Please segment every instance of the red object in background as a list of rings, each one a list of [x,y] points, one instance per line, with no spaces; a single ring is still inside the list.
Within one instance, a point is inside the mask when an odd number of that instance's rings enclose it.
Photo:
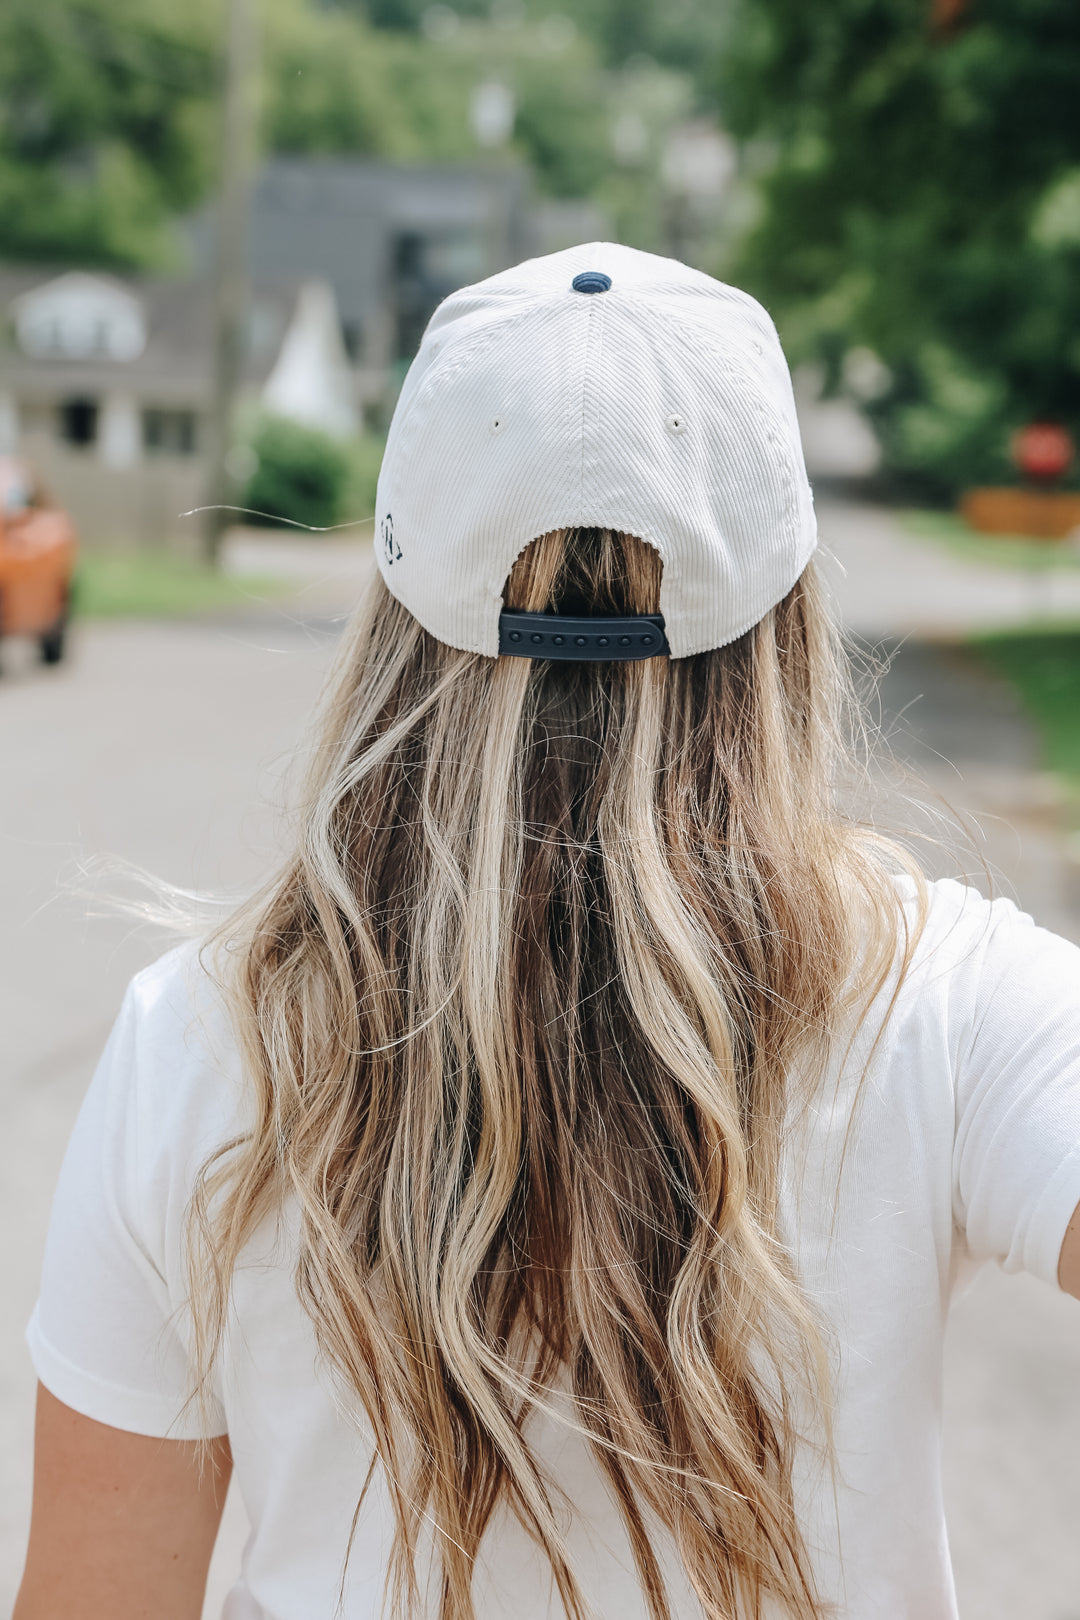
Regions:
[[[968,0],[932,0],[931,13],[931,24],[934,32],[940,35],[948,35],[955,31],[966,18],[968,7]]]
[[[76,546],[76,536],[68,514],[52,500],[25,464],[14,458],[0,457],[0,635],[18,634],[37,638],[44,662],[56,663],[63,657]]]
[[[1039,480],[1051,480],[1061,476],[1071,464],[1075,453],[1074,441],[1065,429],[1054,423],[1033,423],[1016,434],[1012,446],[1013,459],[1024,476]]]

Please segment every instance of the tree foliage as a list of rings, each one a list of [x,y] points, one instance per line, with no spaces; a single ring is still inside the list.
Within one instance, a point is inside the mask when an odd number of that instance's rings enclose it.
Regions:
[[[468,84],[462,74],[449,71],[430,42],[376,30],[348,11],[320,10],[307,0],[264,0],[263,146],[270,151],[301,153],[350,153],[402,161],[459,160],[475,154],[468,121]]]
[[[198,200],[210,182],[212,144],[210,118],[216,75],[210,0],[190,0],[181,8],[169,0],[5,0],[0,9],[0,253],[9,257],[108,263],[154,263],[166,254],[171,216]]]
[[[602,204],[622,237],[645,247],[664,247],[662,159],[667,130],[694,109],[694,87],[688,65],[703,72],[726,0],[580,0],[571,17],[559,0],[464,0],[437,13],[442,27],[431,27],[427,0],[255,0],[261,38],[261,141],[264,151],[370,156],[403,162],[517,162],[529,165],[538,191],[560,198],[592,197]],[[159,267],[169,261],[173,220],[205,200],[216,184],[225,0],[4,0],[0,4],[0,256],[47,262]],[[501,81],[513,94],[517,113],[511,140],[494,153],[478,146],[469,111],[479,84]],[[642,132],[637,154],[617,161],[612,132],[629,114]]]
[[[695,75],[715,67],[715,59],[725,38],[729,0],[616,0],[496,0],[456,0],[450,8],[457,17],[468,19],[492,17],[505,28],[517,21],[535,24],[553,16],[570,19],[597,47],[604,62],[612,67],[647,56],[662,66],[681,69]],[[421,31],[433,0],[337,0],[340,5],[367,18],[375,27],[411,32]]]
[[[682,70],[697,78],[716,71],[719,55],[727,37],[730,0],[578,0],[571,10],[579,26],[598,42],[607,62],[616,66],[645,55],[663,66]],[[549,8],[559,9],[557,0]]]
[[[532,168],[538,188],[560,198],[594,195],[608,183],[620,229],[648,236],[647,163],[612,179],[611,126],[627,95],[629,80],[604,64],[612,31],[626,26],[624,44],[639,38],[614,1],[589,0],[596,11],[544,31],[555,6],[491,18],[486,0],[462,6],[461,26],[431,38],[417,25],[426,8],[402,2],[327,5],[317,0],[257,0],[262,44],[262,145],[268,151],[370,155],[397,161],[523,161]],[[0,7],[0,256],[48,262],[155,266],[169,261],[174,219],[206,198],[215,185],[224,0],[5,0]],[[491,78],[506,82],[516,98],[517,116],[512,142],[494,157],[477,146],[469,104],[478,84]],[[658,67],[635,69],[645,88],[643,104],[652,142],[652,172],[667,108],[678,104]]]
[[[764,212],[743,253],[739,273],[775,307],[796,350],[821,354],[835,366],[851,344],[869,344],[892,368],[893,386],[874,405],[892,463],[949,491],[968,481],[1014,476],[1006,454],[1012,430],[1033,418],[1053,418],[1080,429],[1080,121],[1076,114],[1080,64],[1080,11],[1071,0],[974,0],[947,7],[924,0],[833,0],[829,7],[807,6],[800,0],[740,0],[715,89],[729,123],[747,142],[748,159],[759,170]]]

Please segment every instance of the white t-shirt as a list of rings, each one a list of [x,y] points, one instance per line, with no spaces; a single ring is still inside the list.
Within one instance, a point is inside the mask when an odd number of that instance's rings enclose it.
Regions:
[[[940,1478],[942,1338],[950,1294],[961,1272],[991,1258],[1054,1283],[1063,1236],[1080,1194],[1080,951],[999,900],[991,904],[953,881],[932,885],[928,925],[878,1046],[887,989],[793,1128],[783,1186],[783,1219],[804,1286],[819,1306],[836,1346],[838,1488],[807,1459],[795,1483],[823,1594],[850,1620],[945,1620],[955,1614]],[[180,948],[134,979],[75,1128],[56,1194],[40,1300],[28,1333],[38,1376],[61,1401],[103,1423],[148,1435],[190,1438],[201,1431],[188,1397],[183,1232],[195,1172],[209,1152],[243,1124],[247,1104],[238,1056],[222,1006],[192,947]],[[216,1379],[209,1432],[229,1432],[237,1481],[253,1526],[240,1581],[225,1606],[227,1620],[311,1620],[336,1613],[349,1530],[372,1450],[364,1429],[347,1421],[294,1289],[288,1215],[256,1234],[234,1279],[233,1310]],[[644,1620],[645,1612],[622,1524],[584,1443],[555,1416],[542,1415],[530,1431],[534,1446],[573,1505],[568,1539],[585,1594],[605,1620]],[[484,1540],[474,1588],[481,1620],[533,1620],[561,1613],[542,1558],[510,1515],[499,1515]],[[344,1620],[374,1620],[380,1612],[392,1518],[379,1482],[360,1514],[344,1584]],[[663,1537],[659,1548],[679,1620],[701,1614]],[[851,1130],[853,1099],[870,1056]]]

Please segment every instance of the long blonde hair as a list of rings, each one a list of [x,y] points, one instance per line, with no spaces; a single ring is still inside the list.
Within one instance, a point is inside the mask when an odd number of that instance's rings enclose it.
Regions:
[[[527,1417],[560,1375],[571,1381],[578,1420],[622,1510],[651,1616],[670,1613],[649,1521],[667,1528],[709,1620],[762,1613],[767,1599],[800,1620],[822,1616],[791,1487],[800,1388],[827,1413],[827,1378],[820,1337],[777,1227],[784,1117],[815,1082],[841,1025],[886,981],[902,924],[887,851],[837,811],[833,791],[845,671],[811,569],[763,621],[731,645],[689,658],[603,665],[478,657],[437,643],[375,579],[341,649],[304,800],[298,849],[280,879],[229,923],[225,986],[256,1105],[251,1132],[205,1166],[191,1212],[196,1355],[204,1376],[222,1336],[232,1269],[258,1221],[288,1201],[300,1212],[296,1283],[321,1349],[370,1425],[396,1517],[389,1586],[398,1614],[420,1604],[416,1563],[425,1521],[438,1529],[443,1620],[472,1620],[473,1560],[496,1505],[504,1501],[543,1546],[568,1615],[587,1613],[559,1525],[555,1493],[528,1443]],[[656,612],[662,564],[649,545],[614,531],[551,532],[521,554],[507,584],[508,605],[529,610]]]

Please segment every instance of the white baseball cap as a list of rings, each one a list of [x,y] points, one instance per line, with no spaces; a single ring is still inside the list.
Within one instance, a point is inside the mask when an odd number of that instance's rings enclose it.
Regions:
[[[725,645],[757,623],[794,585],[816,545],[816,527],[787,366],[773,322],[754,298],[678,262],[612,243],[592,243],[528,261],[451,295],[435,310],[404,384],[391,424],[376,494],[376,555],[388,588],[434,637],[456,648],[496,657],[500,651],[582,658],[652,655],[618,636],[600,653],[592,633],[551,650],[548,615],[530,637],[515,628],[511,647],[502,594],[513,563],[530,541],[551,530],[574,526],[619,529],[653,545],[662,558],[660,651],[679,657]]]

